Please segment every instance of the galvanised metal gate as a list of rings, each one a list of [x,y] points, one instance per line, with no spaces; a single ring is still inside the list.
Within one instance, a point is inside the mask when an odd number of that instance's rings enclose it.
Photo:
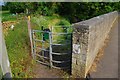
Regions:
[[[51,68],[64,69],[68,69],[68,71],[71,67],[71,61],[72,45],[71,47],[72,39],[72,35],[70,31],[69,31],[71,27],[61,26],[63,27],[59,26],[57,28],[57,26],[53,28],[53,26],[50,31],[33,30],[32,29],[32,33],[33,49],[33,56],[36,61],[42,64],[50,66]],[[48,34],[48,38],[49,37],[46,41],[44,38],[45,38],[44,34]],[[54,31],[57,30],[57,32]],[[58,32],[61,31],[63,32]]]

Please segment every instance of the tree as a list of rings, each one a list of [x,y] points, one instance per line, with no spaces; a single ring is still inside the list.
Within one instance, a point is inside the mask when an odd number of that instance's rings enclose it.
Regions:
[[[48,16],[52,16],[53,14],[57,14],[61,15],[61,16],[66,18],[66,19],[70,20],[71,24],[72,23],[88,19],[92,17],[100,15],[106,13],[116,10],[120,11],[120,2],[20,2],[22,3],[14,2],[7,2],[6,6],[7,6],[11,13],[17,13],[26,12],[24,11],[28,10],[30,14],[35,13],[42,15]]]

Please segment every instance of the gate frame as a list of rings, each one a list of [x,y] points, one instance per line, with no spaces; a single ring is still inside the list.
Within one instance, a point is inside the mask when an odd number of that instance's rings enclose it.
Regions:
[[[35,59],[37,62],[41,63],[42,64],[49,66],[50,68],[57,68],[57,69],[70,69],[71,70],[71,65],[67,67],[57,67],[53,65],[53,61],[54,63],[65,63],[65,62],[70,62],[71,63],[72,62],[72,33],[68,33],[67,31],[66,33],[53,33],[52,31],[53,31],[53,28],[51,27],[51,32],[47,32],[47,31],[41,31],[41,30],[31,30],[32,42],[33,42],[33,46],[32,47],[33,50],[32,50],[33,52],[32,51],[33,59]],[[36,41],[42,41],[42,42],[45,42],[43,41],[43,34],[42,34],[42,40],[36,40],[36,39],[34,39],[34,34],[35,32],[40,32],[41,33],[43,32],[43,33],[46,32],[49,33],[49,58],[48,58],[49,59],[49,64],[47,64],[43,62],[42,61],[36,60],[36,50],[35,49],[36,49],[36,44],[35,43],[36,43]],[[71,53],[55,53],[55,52],[52,52],[52,45],[67,45],[67,44],[53,44],[53,42],[52,42],[52,36],[54,34],[54,35],[71,35],[71,40],[67,40],[67,41],[70,41],[70,43],[69,44],[71,44]],[[54,54],[54,55],[66,55],[67,54],[71,55],[71,59],[66,61],[57,61],[52,59],[53,56],[52,56]],[[70,28],[68,26],[65,26],[65,27]],[[57,28],[61,28],[61,27],[57,27]],[[45,58],[44,56],[42,56],[43,58]],[[41,57],[41,56],[38,56]],[[71,26],[70,26],[71,27]],[[43,51],[44,51],[44,50]]]

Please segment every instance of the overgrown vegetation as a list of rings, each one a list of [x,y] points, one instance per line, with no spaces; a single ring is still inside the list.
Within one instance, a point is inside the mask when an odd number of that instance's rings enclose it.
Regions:
[[[71,26],[70,22],[63,18],[59,16],[53,15],[55,16],[35,16],[31,18],[31,22],[33,26],[32,28],[35,29],[42,30],[42,25],[44,29],[48,29],[47,28],[51,30],[49,31],[52,31],[54,33],[68,33],[66,32],[71,33],[72,32],[71,27]],[[53,39],[56,40],[62,40],[60,39],[64,40],[66,35],[61,35],[57,36],[59,35],[54,35]],[[39,33],[37,33],[36,36],[41,37],[41,34]],[[68,28],[65,30],[65,28],[63,28],[64,26]],[[41,39],[40,37],[39,39]]]
[[[65,19],[57,15],[51,16],[41,16],[43,15],[39,16],[40,15],[36,16],[38,15],[34,16],[31,16],[31,21],[34,25],[35,24],[40,28],[36,28],[40,30],[43,25],[44,28],[48,28],[54,26],[52,27],[56,26],[65,25],[69,26],[72,24],[68,23],[70,22]]]
[[[20,15],[16,14],[10,13],[10,11],[6,10],[8,11],[1,11],[0,13],[2,14],[1,17],[2,15],[1,19],[2,17],[2,22],[10,21],[14,21],[22,19],[20,18],[26,15],[22,14],[18,14]]]
[[[88,19],[95,16],[103,14],[109,12],[116,10],[120,11],[120,2],[94,2],[96,3],[92,2],[68,2],[70,3],[62,2],[25,2],[21,3],[15,2],[7,2],[6,4],[6,8],[4,6],[3,10],[5,8],[6,10],[7,7],[8,11],[9,9],[11,13],[22,13],[26,12],[26,14],[28,9],[28,14],[39,14],[45,16],[51,16],[55,14],[58,14],[62,16],[63,17],[64,17],[70,21],[71,23],[76,22],[83,20]]]
[[[2,22],[7,21],[14,21],[18,18],[15,17],[17,16],[12,14],[8,11],[2,11]]]
[[[12,75],[14,79],[14,77],[17,78],[22,78],[33,77],[32,69],[34,62],[30,56],[30,47],[28,34],[27,27],[27,22],[24,20],[21,21],[20,19],[20,22],[15,25],[14,30],[11,30],[8,25],[8,29],[9,27],[8,31],[8,35],[5,36],[5,40],[7,48],[8,54],[10,60],[10,64],[12,71]]]
[[[8,25],[4,26],[4,30],[6,43],[8,54],[10,60],[11,70],[12,68],[12,73],[13,77],[18,78],[33,77],[34,75],[33,71],[32,70],[33,64],[34,66],[34,61],[32,59],[29,54],[30,54],[30,47],[28,34],[27,27],[27,23],[25,17],[21,17],[21,19],[15,18],[17,19],[13,20],[18,22],[13,26],[15,26],[13,31],[10,27],[10,26],[14,24],[12,23]],[[66,20],[65,19],[60,17],[61,16],[36,16],[32,15],[31,18],[31,27],[34,29],[38,29],[40,30],[42,25],[43,26],[45,27],[43,28],[49,28],[51,26],[57,26],[66,25],[70,25],[70,23]],[[11,20],[9,16],[7,21],[3,21],[3,22],[7,22],[6,23],[11,21]],[[58,29],[54,32],[63,31],[62,29]],[[6,17],[10,15],[10,14],[8,15],[4,17]],[[6,36],[6,31],[7,31],[7,35]],[[17,14],[16,16],[18,16]],[[7,30],[5,30],[6,28]],[[56,38],[58,38],[57,36]],[[4,12],[3,13],[4,15]],[[60,40],[60,37],[59,38]]]
[[[83,3],[80,2],[76,3],[77,2],[72,3],[68,3],[62,2],[64,3],[56,2],[49,2],[51,3],[45,2],[24,2],[20,3],[16,2],[7,2],[3,8],[3,10],[9,10],[7,11],[3,11],[2,14],[2,22],[10,21],[14,21],[19,22],[15,24],[14,30],[11,30],[9,27],[11,26],[8,26],[8,35],[5,36],[6,43],[7,47],[8,54],[10,59],[10,63],[12,71],[13,77],[20,78],[34,77],[33,76],[32,69],[34,62],[30,56],[30,47],[28,34],[27,27],[27,23],[23,16],[31,15],[31,25],[32,29],[36,29],[41,30],[42,25],[45,28],[49,28],[53,27],[54,30],[52,31],[57,33],[60,32],[66,32],[71,33],[72,31],[72,29],[70,27],[71,24],[75,22],[81,21],[99,15],[116,10],[120,11],[120,2],[118,3],[96,3]],[[55,36],[54,39],[55,40],[65,39],[67,37],[63,36]],[[65,25],[69,27],[66,31],[63,26],[65,26]],[[61,27],[59,28],[54,28],[56,27]],[[40,35],[39,32],[38,35]]]

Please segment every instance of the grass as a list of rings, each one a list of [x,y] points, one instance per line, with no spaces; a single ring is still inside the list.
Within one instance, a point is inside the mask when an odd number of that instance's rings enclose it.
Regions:
[[[70,22],[69,22],[65,19],[59,16],[33,16],[31,17],[32,29],[42,30],[41,27],[43,26],[45,30],[45,28],[49,28],[52,33],[67,33],[65,32],[69,33],[73,32],[72,31],[71,25]],[[66,35],[54,35],[52,34],[52,38],[53,44],[60,44],[58,43],[63,44],[68,43],[70,42],[66,42]],[[51,47],[53,48],[53,52],[59,53],[59,52],[63,53],[72,51],[71,50],[71,46],[69,45],[65,46],[67,45],[61,47],[59,46],[53,46],[56,48]],[[45,46],[44,48],[48,49],[49,48],[49,44],[47,45],[46,46],[47,41],[44,43],[42,43],[38,42],[36,46],[39,47],[37,46],[41,47],[41,44],[44,44]],[[36,38],[39,39],[37,38],[41,39],[41,37],[42,37],[40,32],[36,33],[35,34]],[[67,34],[68,39],[71,43],[71,35],[68,36]],[[62,76],[66,78],[67,77],[69,77],[67,73],[65,74],[67,75]],[[65,58],[63,56],[59,56],[60,60],[61,59]],[[68,27],[66,31],[63,26],[64,26]],[[69,59],[71,57],[68,57],[68,55],[66,56],[65,57]],[[36,50],[38,54],[40,51],[40,50]],[[42,60],[42,58],[38,58],[36,59]],[[59,66],[55,64],[54,64],[54,66]],[[51,27],[53,28],[51,31]],[[56,57],[55,55],[54,58]],[[49,40],[48,41],[49,43]]]
[[[25,15],[13,15],[8,11],[4,11],[0,12],[1,14],[2,12],[2,22],[5,22],[3,28],[5,39],[7,50],[10,62],[11,69],[12,73],[12,77],[15,78],[30,78],[34,77],[34,74],[32,70],[34,64],[34,60],[32,60],[32,57],[30,55],[30,47],[28,34],[27,23],[25,19],[22,18],[24,18],[23,16]],[[14,28],[14,30],[11,30],[9,27],[12,25],[16,26]],[[15,21],[15,23],[11,23],[14,21]]]
[[[17,14],[19,15],[13,14],[12,14],[8,11],[2,11],[0,12],[2,15],[0,17],[2,16],[2,22],[9,21],[15,21],[19,19],[25,15],[21,14]]]
[[[2,22],[16,21],[19,23],[14,24],[14,30],[12,30],[8,27],[6,31],[7,31],[7,35],[6,36],[4,32],[5,38],[5,40],[7,48],[9,58],[10,62],[11,69],[13,78],[29,78],[34,77],[34,74],[32,68],[33,70],[34,63],[34,59],[33,61],[30,55],[30,45],[29,40],[27,27],[27,23],[25,19],[21,19],[23,18],[22,15],[13,15],[8,12],[10,11],[3,11],[2,14]],[[59,26],[64,24],[69,25],[71,24],[66,20],[58,16],[32,16],[31,21],[31,23],[32,29],[36,29],[40,30],[42,25],[43,26],[45,27],[43,28],[49,28],[51,26]],[[62,31],[62,32],[65,31],[61,28],[62,29],[55,29],[55,32]],[[60,36],[59,39],[61,38]],[[56,38],[58,38],[57,36]]]
[[[3,23],[5,21],[13,21],[17,20],[17,16],[12,14],[8,11],[4,11],[0,12],[2,13],[2,19]]]
[[[58,16],[54,15],[56,16],[33,16],[31,17],[32,29],[43,30],[41,28],[43,25],[44,29],[49,28],[52,33],[72,33],[72,30],[70,22],[63,18],[57,15]],[[53,44],[60,44],[58,43],[63,44],[67,43],[66,40],[72,41],[71,40],[71,35],[56,35],[52,34],[52,38]],[[41,34],[40,32],[36,32],[35,34],[36,38],[41,40],[42,38],[42,34],[44,33]],[[42,43],[37,43],[38,46],[42,45],[40,44]],[[65,30],[64,26],[67,27],[67,30]],[[67,47],[69,46],[65,47],[66,48],[64,49],[69,48],[72,46]],[[49,46],[50,45],[46,46],[49,47]],[[51,29],[52,26],[52,31]]]
[[[51,31],[51,26],[53,28],[52,31],[54,33],[61,33],[66,32],[63,27],[63,26],[67,26],[68,27],[67,30],[68,33],[71,33],[72,31],[70,22],[63,18],[57,15],[53,15],[55,16],[32,16],[31,21],[31,22],[33,25],[32,29],[42,30],[41,27],[43,26],[45,30],[45,28],[49,28]],[[61,36],[55,35],[54,35],[53,39],[56,40],[64,39],[65,37],[65,35],[59,35]],[[39,32],[38,35],[40,34]]]
[[[32,67],[34,63],[34,62],[30,56],[29,53],[30,55],[30,47],[28,34],[27,27],[27,22],[24,20],[20,21],[17,25],[16,23],[14,30],[9,29],[8,31],[8,35],[5,37],[6,43],[8,54],[10,60],[10,64],[12,71],[12,76],[16,78],[22,78],[33,77],[32,74]]]
[[[31,22],[37,26],[32,28],[35,29],[41,29],[41,26],[45,27],[43,28],[48,28],[52,26],[54,27],[55,26],[60,26],[61,24],[64,25],[70,26],[70,23],[65,19],[59,16],[32,16],[31,18]]]

